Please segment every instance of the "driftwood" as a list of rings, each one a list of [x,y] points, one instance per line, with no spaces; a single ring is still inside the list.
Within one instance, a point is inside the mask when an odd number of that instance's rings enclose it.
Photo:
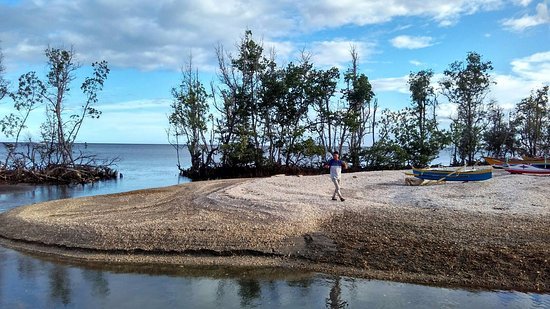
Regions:
[[[406,185],[411,186],[422,186],[426,185],[443,184],[445,183],[445,180],[432,181],[430,180],[425,180],[414,177],[406,177],[405,180]]]

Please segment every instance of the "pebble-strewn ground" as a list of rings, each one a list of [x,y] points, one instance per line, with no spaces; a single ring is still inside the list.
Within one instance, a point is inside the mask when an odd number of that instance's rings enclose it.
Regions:
[[[26,250],[81,259],[126,262],[147,262],[183,264],[218,264],[298,267],[313,270],[371,278],[455,286],[549,292],[550,285],[550,177],[512,175],[496,170],[491,181],[464,183],[449,182],[443,185],[423,186],[405,186],[404,171],[385,171],[343,174],[343,192],[346,202],[331,201],[333,186],[328,176],[279,176],[268,178],[197,182],[176,186],[110,195],[55,201],[17,208],[0,215],[0,235],[4,244]]]

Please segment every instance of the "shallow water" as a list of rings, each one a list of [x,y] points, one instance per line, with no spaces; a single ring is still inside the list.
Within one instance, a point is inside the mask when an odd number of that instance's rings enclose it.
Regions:
[[[77,151],[81,150],[85,153],[93,154],[102,159],[119,159],[113,167],[123,176],[119,179],[84,185],[58,186],[45,186],[19,185],[8,189],[0,187],[0,212],[18,206],[58,199],[116,193],[141,189],[168,186],[191,181],[189,179],[178,175],[175,149],[170,145],[146,145],[124,144],[89,144],[86,148],[81,144],[77,144]],[[188,156],[183,156],[182,162],[189,161]],[[0,159],[4,156],[0,147]]]
[[[472,291],[460,289],[450,289],[381,281],[329,276],[323,274],[298,272],[271,268],[183,267],[173,267],[149,265],[115,265],[106,263],[76,264],[50,257],[46,258],[25,254],[0,246],[0,308],[169,308],[176,307],[199,308],[382,308],[550,308],[550,294],[540,294],[498,291]],[[170,145],[118,145],[90,144],[86,150],[107,157],[117,156],[121,158],[117,168],[124,175],[123,179],[82,186],[23,186],[0,188],[0,212],[19,206],[56,199],[122,192],[132,190],[172,185],[189,181],[178,176],[175,164],[175,152]]]
[[[407,308],[548,308],[550,304],[550,295],[543,295],[512,292],[490,292],[449,289],[380,281],[328,276],[316,273],[299,273],[273,268],[260,269],[211,267],[172,267],[93,264],[70,264],[33,257],[0,247],[0,308],[212,308]]]

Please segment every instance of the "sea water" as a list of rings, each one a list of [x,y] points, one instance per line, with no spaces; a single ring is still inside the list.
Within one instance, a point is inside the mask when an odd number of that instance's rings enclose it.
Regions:
[[[372,307],[407,308],[550,308],[550,294],[523,293],[511,291],[478,291],[425,286],[401,283],[333,276],[317,273],[299,272],[273,268],[189,267],[149,265],[121,265],[105,263],[80,263],[54,258],[26,254],[0,246],[0,308],[170,308],[174,307],[195,308],[368,308]],[[0,212],[15,207],[49,200],[120,192],[173,185],[190,181],[179,176],[175,149],[169,145],[82,144],[76,149],[107,159],[118,158],[115,168],[122,174],[122,178],[95,184],[66,186],[17,186],[10,190],[0,191]],[[190,160],[184,151],[181,164]]]

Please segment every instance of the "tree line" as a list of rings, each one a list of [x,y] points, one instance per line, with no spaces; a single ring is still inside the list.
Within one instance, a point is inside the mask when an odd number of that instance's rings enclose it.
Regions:
[[[0,182],[57,183],[88,182],[116,177],[116,172],[110,168],[114,161],[100,160],[93,155],[85,154],[75,150],[74,144],[86,118],[98,118],[102,113],[95,108],[98,101],[98,94],[102,89],[110,70],[106,61],[92,63],[92,74],[84,80],[80,87],[85,99],[77,110],[71,113],[67,111],[66,104],[71,92],[76,72],[80,67],[75,58],[75,50],[49,47],[45,51],[47,62],[47,75],[41,78],[33,71],[21,75],[11,90],[11,83],[4,78],[3,54],[0,49],[0,102],[11,101],[14,111],[6,115],[0,115],[0,131],[13,142],[3,142],[6,154],[0,163]],[[26,139],[22,136],[31,113],[38,109],[43,109],[43,121],[40,127],[40,138],[37,142],[30,137]]]
[[[530,96],[517,103],[515,110],[506,112],[494,102],[487,99],[493,81],[491,77],[492,63],[475,52],[468,52],[465,61],[455,61],[444,71],[442,80],[433,81],[433,70],[424,70],[409,73],[410,102],[406,108],[396,111],[381,108],[368,77],[358,68],[359,56],[355,47],[350,47],[350,66],[342,72],[336,67],[322,69],[315,66],[309,54],[303,52],[300,58],[283,66],[276,64],[274,52],[266,53],[261,43],[254,40],[251,31],[247,30],[237,46],[235,54],[228,52],[220,45],[215,50],[218,62],[218,81],[204,86],[190,56],[182,72],[181,83],[172,89],[172,100],[168,132],[169,140],[178,150],[186,146],[191,157],[191,167],[185,166],[178,160],[178,166],[182,174],[197,179],[215,177],[258,176],[280,172],[317,171],[328,154],[335,150],[341,152],[354,170],[401,168],[408,166],[427,166],[445,147],[451,147],[453,165],[474,164],[482,153],[498,157],[522,155],[535,156],[548,155],[550,150],[550,109],[548,105],[548,84],[532,91]],[[438,98],[443,98],[456,106],[457,110],[450,120],[450,129],[441,129],[437,119]]]
[[[181,162],[178,152],[178,167],[181,173],[194,179],[220,177],[259,176],[277,173],[318,172],[321,164],[332,151],[338,150],[354,170],[392,169],[410,166],[427,166],[445,147],[451,147],[453,165],[473,164],[483,154],[500,157],[523,155],[532,156],[547,156],[550,152],[550,114],[548,102],[548,84],[532,90],[530,95],[518,102],[513,110],[506,111],[495,102],[487,99],[494,82],[491,77],[492,64],[474,51],[467,53],[465,60],[451,63],[439,81],[433,81],[434,71],[424,70],[409,73],[410,100],[406,108],[396,111],[381,107],[369,79],[359,68],[359,55],[355,47],[350,48],[350,66],[342,71],[335,67],[322,69],[314,65],[310,54],[303,52],[299,59],[283,66],[276,63],[274,50],[266,54],[262,45],[254,40],[251,31],[246,30],[233,55],[220,44],[215,50],[218,63],[218,80],[204,86],[190,56],[178,86],[171,89],[172,101],[169,118],[168,139],[179,151],[186,147],[191,157],[190,167]],[[48,71],[44,78],[31,71],[20,76],[16,82],[6,80],[2,53],[0,48],[0,104],[12,103],[13,112],[0,116],[0,130],[11,142],[2,143],[7,153],[0,163],[0,182],[83,182],[116,177],[116,172],[110,169],[112,161],[101,161],[94,156],[75,151],[74,143],[86,118],[98,118],[102,113],[95,107],[110,70],[106,61],[92,63],[93,72],[80,86],[84,99],[78,111],[70,113],[65,109],[79,65],[74,58],[75,50],[49,47],[45,50]],[[448,129],[441,129],[436,113],[441,97],[455,105],[457,110]],[[39,140],[22,137],[29,116],[38,109],[44,110]]]

